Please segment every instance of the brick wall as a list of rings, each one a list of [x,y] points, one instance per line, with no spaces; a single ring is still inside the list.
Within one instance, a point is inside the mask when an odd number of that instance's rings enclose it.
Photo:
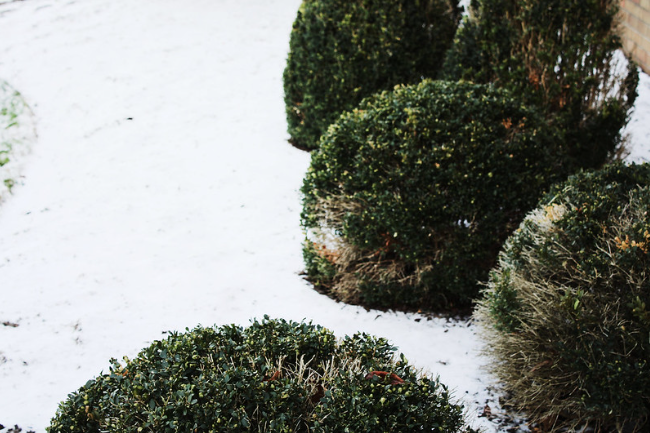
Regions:
[[[623,40],[625,50],[632,55],[646,73],[650,73],[650,0],[621,0],[621,8],[623,27]]]

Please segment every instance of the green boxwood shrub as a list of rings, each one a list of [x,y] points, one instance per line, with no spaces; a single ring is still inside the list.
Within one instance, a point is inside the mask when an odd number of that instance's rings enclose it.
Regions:
[[[514,406],[527,412],[534,421],[554,426],[553,430],[587,424],[599,431],[648,431],[650,411],[650,287],[650,166],[614,164],[596,172],[582,173],[555,187],[526,218],[518,230],[506,243],[476,313],[485,326],[487,346],[494,360],[494,370],[509,393]]]
[[[414,309],[467,308],[478,292],[478,282],[486,280],[503,242],[540,198],[544,189],[563,174],[551,162],[554,150],[553,133],[535,111],[525,107],[506,91],[487,86],[426,80],[415,86],[397,86],[393,92],[384,92],[366,100],[356,109],[343,115],[322,138],[320,149],[314,153],[302,188],[303,198],[302,224],[308,234],[304,249],[307,276],[321,290],[340,300],[372,307]]]
[[[311,150],[317,148],[320,136],[341,113],[355,107],[363,98],[381,90],[387,90],[398,84],[419,82],[423,77],[435,77],[442,65],[446,51],[451,45],[460,17],[458,0],[304,0],[294,23],[290,41],[290,50],[284,75],[285,100],[290,142],[297,147]]]
[[[636,66],[630,63],[626,69],[623,58],[615,52],[621,48],[618,24],[619,0],[548,0],[540,1],[518,0],[472,0],[469,15],[462,24],[446,61],[444,77],[454,80],[461,79],[477,83],[491,83],[511,90],[522,97],[526,103],[536,105],[545,111],[548,118],[564,134],[562,151],[558,153],[558,158],[572,173],[582,168],[598,168],[618,151],[622,141],[620,130],[628,121],[628,114],[634,103],[638,78]]]
[[[451,402],[447,387],[420,374],[409,365],[403,356],[395,357],[395,349],[384,339],[359,334],[339,340],[327,329],[311,324],[264,318],[262,322],[254,321],[247,329],[233,325],[209,328],[199,327],[185,333],[173,333],[165,340],[155,342],[136,357],[121,364],[114,359],[109,374],[100,375],[72,394],[61,405],[47,432],[116,432],[123,433],[148,432],[347,432],[393,432],[398,431],[475,432],[465,425],[461,406]]]

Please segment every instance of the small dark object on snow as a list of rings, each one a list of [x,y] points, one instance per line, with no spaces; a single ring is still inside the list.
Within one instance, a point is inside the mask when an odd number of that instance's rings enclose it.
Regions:
[[[14,425],[14,427],[9,429],[7,432],[8,433],[20,433],[24,430],[17,425]],[[0,430],[3,430],[5,427],[2,425],[0,425]],[[26,432],[29,433],[35,433],[34,431],[30,430]]]
[[[493,417],[490,406],[486,404],[483,410],[483,411],[479,417],[485,417],[489,419],[492,419]]]

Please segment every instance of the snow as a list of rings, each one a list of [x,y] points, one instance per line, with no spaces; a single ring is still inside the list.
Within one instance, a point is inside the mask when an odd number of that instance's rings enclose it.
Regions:
[[[650,162],[650,124],[648,121],[650,114],[650,76],[640,71],[640,79],[637,91],[639,95],[635,103],[634,109],[628,124],[624,132],[627,136],[628,141],[627,146],[630,153],[626,158],[627,162],[641,163]]]
[[[400,313],[371,311],[339,303],[315,292],[301,277],[302,264],[299,190],[310,156],[287,143],[282,84],[290,30],[301,0],[194,0],[190,3],[168,0],[44,0],[0,1],[0,77],[21,92],[34,114],[39,139],[25,142],[32,152],[23,158],[20,182],[0,207],[0,321],[18,325],[0,327],[0,424],[43,432],[61,400],[107,367],[109,358],[131,357],[153,340],[165,338],[164,331],[233,323],[244,325],[264,315],[298,321],[305,319],[329,328],[339,336],[362,331],[390,339],[413,365],[441,378],[463,400],[475,425],[496,432],[495,424],[478,417],[487,401],[497,407],[487,389],[493,381],[482,371],[481,342],[472,323]],[[644,74],[637,109],[629,128],[634,160],[648,159],[646,115],[650,109],[650,83]]]

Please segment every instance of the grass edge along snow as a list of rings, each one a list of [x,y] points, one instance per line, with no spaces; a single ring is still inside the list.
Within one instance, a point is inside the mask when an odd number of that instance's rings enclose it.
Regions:
[[[24,156],[28,153],[37,136],[34,114],[22,95],[4,80],[0,80],[0,202],[2,202],[18,181],[22,169]]]

